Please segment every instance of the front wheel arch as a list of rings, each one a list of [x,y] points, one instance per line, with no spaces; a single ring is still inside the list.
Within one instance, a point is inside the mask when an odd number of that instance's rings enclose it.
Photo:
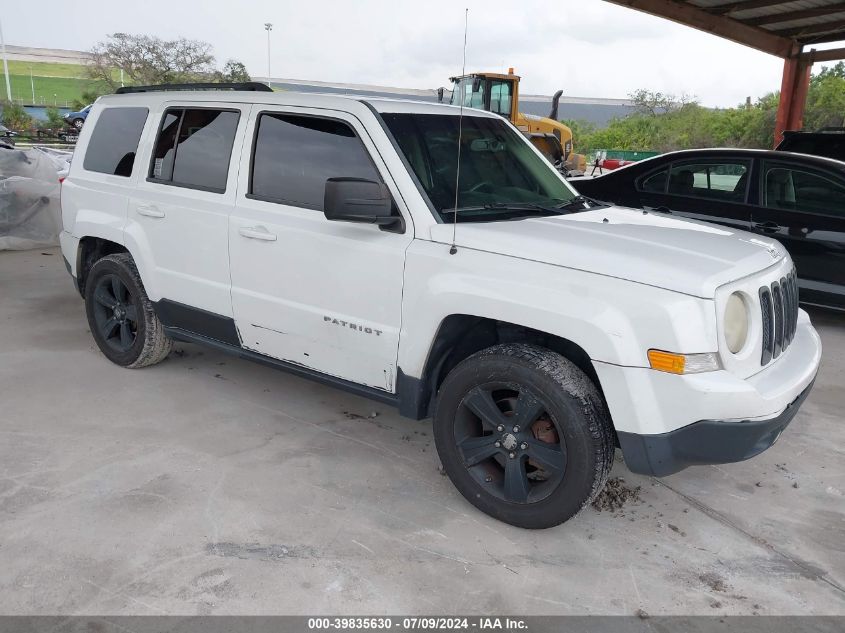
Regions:
[[[582,346],[572,340],[506,321],[466,314],[452,314],[443,319],[433,340],[421,374],[418,378],[405,375],[400,369],[398,382],[400,401],[400,413],[417,420],[433,416],[436,395],[446,376],[458,364],[478,351],[501,343],[518,343],[531,344],[554,351],[570,361],[583,372],[595,384],[604,399],[601,383],[590,356]]]

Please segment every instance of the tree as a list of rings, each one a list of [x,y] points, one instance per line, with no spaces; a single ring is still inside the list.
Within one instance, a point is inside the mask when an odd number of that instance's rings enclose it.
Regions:
[[[74,100],[71,104],[71,106],[75,112],[81,110],[94,102],[98,97],[112,91],[106,90],[101,91],[89,89],[81,93],[80,97]]]
[[[230,59],[226,63],[221,71],[215,71],[214,76],[214,82],[221,83],[250,82],[251,78],[244,64],[237,60]]]
[[[47,118],[46,125],[52,128],[60,128],[66,125],[62,115],[59,110],[55,107],[48,107],[46,110],[46,114]]]
[[[845,125],[845,63],[840,62],[832,68],[825,68],[817,75],[813,77],[808,94],[805,115],[805,129],[814,130],[825,127],[837,127]]]
[[[114,91],[119,85],[119,79],[114,70],[122,69],[125,83],[140,85],[189,82],[213,76],[215,60],[211,45],[205,42],[181,38],[168,41],[152,36],[115,33],[96,45],[91,52],[92,57],[87,70],[91,77],[102,82]]]
[[[693,103],[697,103],[695,98],[686,94],[679,96],[644,89],[640,89],[628,95],[638,113],[654,116],[672,111]]]
[[[812,77],[811,84],[821,82],[831,77],[837,77],[835,78],[845,79],[845,61],[840,61],[832,67],[823,67],[821,71]]]
[[[596,132],[597,126],[593,123],[585,120],[567,119],[560,122],[570,128],[574,138],[581,139],[593,134]]]
[[[589,153],[598,150],[668,151],[712,147],[771,148],[774,143],[774,132],[780,97],[780,92],[769,92],[750,106],[743,103],[734,108],[717,109],[705,108],[688,96],[677,97],[641,88],[630,95],[635,107],[635,112],[626,117],[612,120],[604,128],[598,129],[580,121],[566,122],[573,130],[575,144],[579,152]],[[845,61],[825,68],[812,77],[807,99],[803,128],[813,131],[823,127],[845,126]]]
[[[18,131],[28,129],[32,124],[32,118],[20,104],[3,100],[5,101],[0,101],[0,122],[10,129]]]
[[[98,91],[85,105],[104,92],[113,92],[120,84],[119,71],[123,70],[123,82],[129,85],[151,85],[169,83],[211,82],[244,82],[252,80],[244,64],[237,60],[231,59],[226,62],[222,70],[216,70],[212,46],[205,42],[182,38],[168,41],[152,36],[115,33],[96,45],[92,51],[88,71],[89,76],[98,81],[103,90]],[[83,95],[84,99],[91,95]]]

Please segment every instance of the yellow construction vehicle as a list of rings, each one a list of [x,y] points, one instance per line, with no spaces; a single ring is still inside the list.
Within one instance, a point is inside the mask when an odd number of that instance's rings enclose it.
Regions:
[[[571,129],[557,120],[558,104],[562,91],[556,92],[552,100],[552,107],[548,118],[519,112],[519,78],[510,67],[508,74],[492,73],[475,73],[449,79],[453,84],[453,89],[449,104],[460,105],[463,100],[463,106],[481,109],[499,114],[507,118],[561,171],[582,170],[586,168],[585,157],[573,154],[573,139]],[[442,102],[444,91],[440,88],[439,97]]]

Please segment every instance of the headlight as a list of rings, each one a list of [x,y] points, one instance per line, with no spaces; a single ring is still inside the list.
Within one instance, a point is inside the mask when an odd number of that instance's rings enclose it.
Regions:
[[[736,354],[744,347],[747,339],[749,325],[748,310],[745,302],[739,293],[733,293],[729,298],[726,305],[723,324],[724,333],[727,346],[731,353]]]

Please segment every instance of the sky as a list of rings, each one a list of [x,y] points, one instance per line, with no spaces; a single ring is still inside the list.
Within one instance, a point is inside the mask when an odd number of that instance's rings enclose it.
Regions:
[[[112,32],[156,35],[164,39],[183,37],[211,42],[220,65],[229,57],[243,61],[253,76],[267,76],[267,41],[263,23],[271,21],[271,77],[417,88],[448,86],[448,77],[461,73],[465,8],[469,9],[466,71],[500,71],[512,66],[522,78],[521,91],[525,94],[550,94],[561,88],[567,96],[623,98],[640,88],[672,94],[696,96],[706,106],[730,107],[780,88],[783,60],[702,32],[598,0],[469,0],[459,1],[437,0],[298,0],[137,0],[88,0],[81,2],[38,0],[39,12],[0,10],[6,44],[86,50]],[[0,0],[0,5],[12,5],[13,0]]]

